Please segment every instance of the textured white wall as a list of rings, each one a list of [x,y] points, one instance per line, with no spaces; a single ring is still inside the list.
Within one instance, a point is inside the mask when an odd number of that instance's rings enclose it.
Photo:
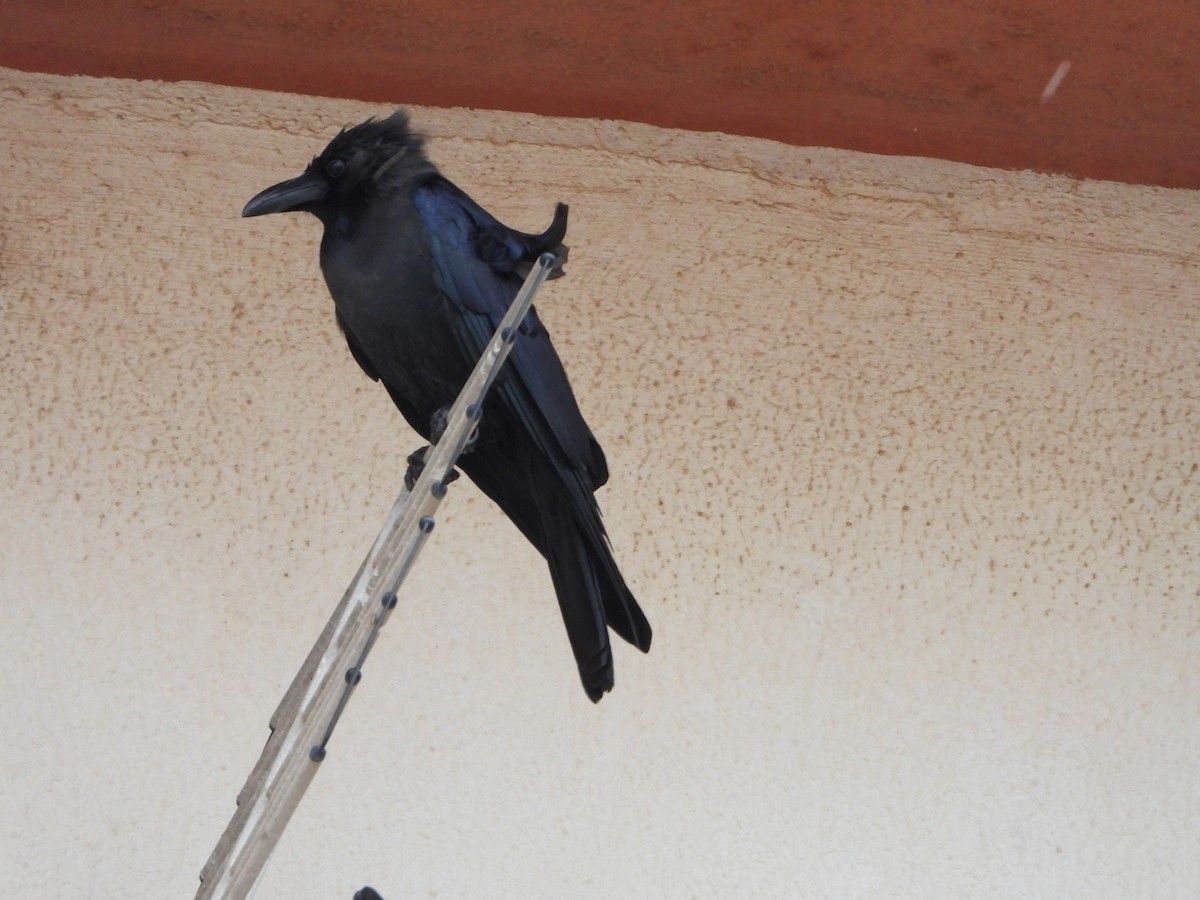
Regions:
[[[543,565],[470,485],[457,484],[325,762],[262,882],[259,898],[346,898],[368,881],[389,897],[1194,897],[1200,894],[1200,449],[1200,198],[1194,194],[802,148],[623,124],[450,110],[416,110],[443,170],[513,226],[541,228],[558,199],[572,203],[570,277],[549,286],[539,303],[613,469],[601,499],[619,558],[657,631],[650,656],[618,650],[616,691],[594,708],[581,693]],[[55,78],[0,70],[0,333],[3,517],[0,523],[0,675],[5,719],[0,800],[0,893],[7,897],[188,897],[266,736],[266,719],[361,559],[399,486],[404,456],[419,443],[344,350],[316,264],[317,222],[296,216],[239,221],[241,204],[263,186],[296,173],[336,129],[381,107],[212,87]]]

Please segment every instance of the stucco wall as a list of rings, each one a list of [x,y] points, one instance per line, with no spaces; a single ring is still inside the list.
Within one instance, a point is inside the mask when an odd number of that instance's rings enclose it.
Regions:
[[[258,898],[345,897],[369,881],[388,897],[1195,896],[1200,889],[1200,683],[1198,195],[588,121],[424,108],[414,114],[445,171],[513,226],[540,228],[559,198],[572,204],[570,277],[550,285],[539,302],[614,473],[600,497],[620,560],[657,631],[649,657],[618,648],[616,690],[595,708],[581,694],[543,565],[470,485],[458,483],[315,782],[268,868]],[[335,130],[383,107],[198,85],[57,78],[0,70],[0,329],[3,519],[0,523],[0,675],[6,721],[0,797],[0,888],[6,897],[188,897],[266,736],[267,718],[360,560],[398,489],[404,456],[419,443],[344,350],[316,264],[317,222],[300,217],[236,218],[250,194],[298,171]]]

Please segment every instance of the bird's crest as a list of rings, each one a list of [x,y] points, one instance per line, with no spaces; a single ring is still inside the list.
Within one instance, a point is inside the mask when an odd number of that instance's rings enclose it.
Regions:
[[[313,159],[310,169],[329,173],[331,165],[338,161],[357,176],[356,180],[378,181],[391,170],[395,175],[402,171],[411,174],[413,169],[433,168],[424,155],[424,138],[410,128],[408,113],[400,108],[389,116],[381,119],[373,117],[358,125],[342,129],[319,155]]]

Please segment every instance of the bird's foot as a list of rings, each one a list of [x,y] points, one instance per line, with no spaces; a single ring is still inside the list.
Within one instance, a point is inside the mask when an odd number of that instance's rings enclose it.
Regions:
[[[432,442],[436,443],[440,441],[448,425],[450,407],[441,407],[432,414],[430,425],[430,434]],[[461,453],[468,453],[474,449],[479,439],[479,419],[463,447]]]
[[[407,459],[408,466],[405,477],[406,487],[411,491],[423,471],[430,446],[428,445],[411,453]],[[449,415],[449,407],[441,407],[434,412],[430,421],[430,437],[433,444],[439,443],[448,425]],[[477,424],[463,447],[462,453],[470,452],[477,445],[479,438],[479,429]],[[444,483],[450,484],[460,476],[457,470],[451,469]]]
[[[411,492],[424,470],[426,459],[430,446],[426,445],[411,453],[407,458],[408,465],[404,479],[406,488]],[[452,483],[460,477],[457,470],[451,468],[445,479],[445,484]]]

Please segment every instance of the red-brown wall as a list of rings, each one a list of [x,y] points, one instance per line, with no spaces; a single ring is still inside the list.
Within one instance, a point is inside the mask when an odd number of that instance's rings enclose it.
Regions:
[[[882,153],[924,155],[1008,168],[1027,168],[1139,183],[1200,188],[1194,148],[1200,129],[1200,4],[1187,0],[1152,3],[1072,0],[1015,0],[1009,4],[912,0],[892,5],[863,0],[733,3],[722,0],[694,0],[687,4],[480,2],[417,1],[403,5],[356,0],[300,0],[161,2],[154,0],[0,0],[0,65],[38,71],[210,82],[388,102],[506,109],[556,115],[630,119],[659,125],[760,136],[800,145],[824,145]],[[1045,87],[1064,61],[1071,65],[1054,95],[1043,101]]]

